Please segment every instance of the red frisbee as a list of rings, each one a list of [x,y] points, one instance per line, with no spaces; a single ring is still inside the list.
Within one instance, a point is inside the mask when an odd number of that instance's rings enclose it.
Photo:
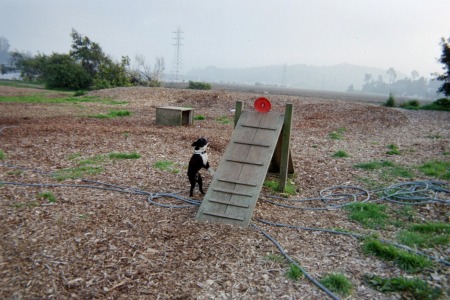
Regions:
[[[270,111],[271,107],[271,104],[269,100],[265,98],[262,97],[255,100],[254,105],[255,109],[259,112],[265,113]]]

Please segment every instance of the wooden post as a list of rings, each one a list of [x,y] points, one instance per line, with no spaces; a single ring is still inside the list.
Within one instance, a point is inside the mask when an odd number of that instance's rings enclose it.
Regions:
[[[287,180],[289,162],[290,144],[291,128],[292,124],[293,108],[293,104],[286,104],[284,121],[281,135],[282,135],[281,161],[280,164],[280,175],[278,189],[280,192],[284,192]]]
[[[239,101],[236,101],[235,111],[234,122],[234,128],[235,128],[237,124],[241,114],[244,108],[243,102]]]

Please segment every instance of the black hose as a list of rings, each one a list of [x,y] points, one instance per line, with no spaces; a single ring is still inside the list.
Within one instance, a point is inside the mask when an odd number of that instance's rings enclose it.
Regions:
[[[335,295],[319,282],[316,280],[310,275],[293,259],[288,255],[282,247],[275,239],[262,229],[259,227],[253,224],[250,225],[258,230],[277,247],[281,253],[289,262],[293,264],[300,269],[300,270],[305,276],[308,279],[315,285],[325,292],[330,298],[337,300],[339,300],[339,298]]]

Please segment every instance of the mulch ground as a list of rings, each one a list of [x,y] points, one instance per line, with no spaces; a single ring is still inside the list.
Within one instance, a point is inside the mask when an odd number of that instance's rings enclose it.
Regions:
[[[21,186],[5,184],[0,186],[1,241],[0,246],[0,298],[15,299],[55,298],[142,299],[323,299],[327,296],[307,279],[291,280],[285,276],[288,265],[285,261],[270,258],[281,256],[277,248],[254,227],[238,228],[226,225],[202,223],[195,220],[196,207],[180,209],[158,207],[147,202],[147,196],[86,187]],[[81,161],[96,158],[103,171],[84,177],[94,181],[150,192],[175,192],[184,197],[188,196],[187,164],[192,153],[191,143],[202,135],[210,139],[209,161],[216,168],[232,134],[233,109],[236,101],[242,101],[247,109],[252,110],[253,101],[261,95],[226,91],[197,91],[160,88],[118,88],[91,92],[90,95],[127,102],[123,104],[107,104],[95,102],[52,104],[0,103],[0,148],[5,154],[0,166],[0,181],[41,184],[99,185],[79,179],[66,179],[62,183],[46,173],[80,166]],[[417,166],[433,159],[448,160],[450,131],[450,116],[448,112],[400,110],[363,102],[274,95],[264,95],[269,98],[275,111],[283,111],[286,103],[294,103],[294,115],[291,147],[296,175],[291,180],[299,191],[293,198],[317,197],[320,190],[333,186],[345,185],[362,186],[361,178],[375,182],[381,180],[379,174],[353,167],[357,163],[386,159],[403,166]],[[342,273],[354,283],[354,292],[348,299],[400,299],[400,294],[382,294],[370,288],[363,281],[364,274],[375,274],[383,277],[410,276],[391,263],[381,261],[362,252],[360,240],[341,235],[268,226],[254,220],[253,223],[272,235],[301,266],[315,278],[319,279],[330,273]],[[345,210],[312,210],[288,209],[259,201],[253,217],[279,223],[318,228],[338,228],[365,233],[372,232],[349,220]],[[192,106],[196,114],[206,117],[190,126],[170,127],[155,125],[155,107],[167,105]],[[414,208],[417,220],[449,222],[449,209],[445,204],[427,204]],[[448,268],[437,267],[418,276],[435,286],[448,287]],[[127,110],[133,113],[129,117],[106,119],[87,117],[92,114],[105,113],[111,110]],[[0,95],[22,95],[45,92],[41,90],[0,87]],[[107,158],[111,152],[129,153],[137,152],[142,158],[121,160]],[[382,237],[394,239],[398,229],[390,227],[378,232]],[[173,170],[160,170],[153,165],[161,160],[173,162]],[[402,155],[386,155],[389,144],[398,145]],[[440,258],[447,258],[449,250],[441,249],[428,252]],[[39,194],[51,191],[57,199],[51,203]],[[332,158],[338,149],[350,154],[348,158]],[[340,131],[344,137],[338,140],[329,139],[330,133]],[[159,199],[166,204],[183,204],[171,199]],[[414,180],[432,179],[418,172]],[[203,172],[206,183],[211,182],[210,174]],[[194,199],[201,201],[202,196],[197,190]],[[319,201],[307,205],[325,206]],[[261,194],[271,194],[265,187]]]

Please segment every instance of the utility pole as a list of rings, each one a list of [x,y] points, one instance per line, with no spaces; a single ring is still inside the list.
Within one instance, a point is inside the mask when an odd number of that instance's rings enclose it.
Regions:
[[[178,26],[177,31],[173,32],[175,36],[176,37],[172,38],[175,42],[175,43],[171,45],[175,46],[175,48],[171,69],[172,79],[173,77],[175,81],[178,81],[178,76],[182,69],[182,62],[181,47],[183,44],[181,43],[182,37],[182,32],[180,26],[179,28]]]

